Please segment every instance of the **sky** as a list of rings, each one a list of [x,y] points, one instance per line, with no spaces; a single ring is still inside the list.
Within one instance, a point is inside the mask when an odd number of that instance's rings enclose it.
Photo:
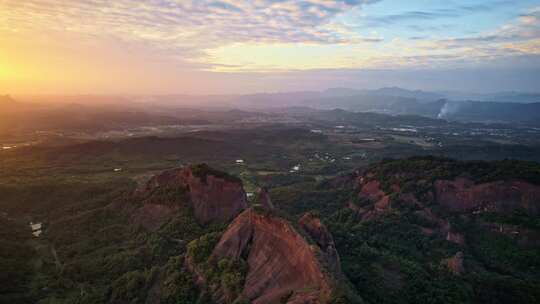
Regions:
[[[227,94],[283,91],[322,90],[331,87],[372,88],[396,86],[412,89],[482,92],[509,91],[540,92],[540,0],[302,0],[257,0],[247,1],[225,0],[114,0],[0,0],[0,94]]]

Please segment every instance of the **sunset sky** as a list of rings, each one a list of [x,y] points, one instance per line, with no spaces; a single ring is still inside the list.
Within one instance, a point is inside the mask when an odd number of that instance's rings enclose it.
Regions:
[[[276,0],[235,1],[133,0],[0,0],[0,94],[73,94],[84,93],[107,94],[150,94],[173,93],[205,94],[320,89],[339,86],[370,88],[394,85],[418,89],[445,90],[464,90],[482,92],[505,90],[538,91],[540,84],[540,0],[345,0],[341,1],[309,0],[304,1]]]

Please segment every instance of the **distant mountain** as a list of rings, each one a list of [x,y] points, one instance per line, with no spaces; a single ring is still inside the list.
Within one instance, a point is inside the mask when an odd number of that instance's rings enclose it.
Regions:
[[[77,95],[33,95],[23,96],[19,98],[22,101],[30,103],[52,105],[78,104],[89,105],[101,105],[112,106],[121,104],[125,105],[131,103],[131,98],[127,96],[108,95],[88,94],[81,94]]]
[[[0,104],[15,102],[10,95],[0,95]]]
[[[382,95],[355,95],[351,96],[327,97],[313,99],[304,101],[303,105],[313,108],[326,110],[333,109],[341,109],[354,112],[370,112],[394,115],[417,115],[432,118],[476,122],[528,123],[527,124],[537,125],[540,120],[540,103],[491,102],[483,101],[453,101],[442,99],[432,101],[422,100],[412,98]]]
[[[353,96],[363,94],[366,92],[363,90],[359,90],[348,88],[330,88],[322,92],[322,96],[329,97],[338,97]]]
[[[358,106],[358,101],[363,104],[367,104],[371,107],[375,105],[379,107],[378,103],[399,103],[405,101],[417,100],[422,102],[435,101],[445,97],[444,95],[435,93],[418,90],[413,91],[395,87],[391,87],[372,90],[362,90],[350,88],[330,88],[323,91],[309,91],[266,93],[242,95],[227,99],[227,103],[231,106],[237,107],[258,108],[295,107],[319,107],[327,109],[336,108],[340,108],[353,109]]]
[[[540,120],[540,103],[523,103],[493,102],[480,102],[468,101],[466,102],[446,102],[441,109],[438,118],[467,121],[500,122],[523,122],[537,124]]]
[[[18,102],[9,95],[0,95],[0,111],[4,112],[7,111],[11,112],[20,108],[24,105],[23,104]]]
[[[318,103],[325,108],[338,107],[343,107],[342,103],[345,98],[354,98],[362,104],[370,103],[370,106],[375,106],[379,108],[386,106],[390,103],[399,103],[404,101],[409,103],[413,100],[424,103],[438,101],[444,99],[455,101],[480,101],[514,103],[531,103],[540,102],[540,93],[500,92],[502,93],[485,94],[451,91],[444,91],[436,92],[417,90],[412,90],[396,87],[387,87],[371,90],[337,87],[339,88],[330,88],[320,92],[315,91],[288,92],[253,94],[236,96],[228,99],[231,104],[236,106],[259,107],[279,107],[302,106],[314,106],[309,101],[320,99],[327,99],[326,103]],[[358,106],[358,103],[345,102],[346,106]],[[330,101],[334,98],[342,98],[334,103]]]
[[[116,106],[91,106],[79,104],[57,105],[51,105],[24,103],[16,102],[4,97],[4,102],[0,103],[0,130],[5,133],[16,132],[57,131],[100,131],[133,127],[181,124],[192,120],[186,119],[181,119],[167,115],[153,114],[147,111],[135,110],[128,108]]]
[[[402,114],[407,114],[420,115],[430,117],[436,117],[445,101],[440,100],[430,101],[420,101],[414,98],[403,97],[382,95],[362,94],[361,95],[332,97],[327,97],[303,101],[305,106],[323,109],[334,109],[338,108],[350,111],[361,112],[370,112],[383,113],[395,115]]]
[[[441,94],[432,92],[428,92],[420,90],[409,90],[397,87],[385,87],[380,89],[370,90],[360,90],[348,88],[331,88],[322,92],[323,97],[346,97],[364,95],[374,96],[395,97],[415,99],[422,100],[432,101],[444,98],[445,96]]]
[[[509,92],[501,92],[503,93],[498,93],[486,96],[483,100],[487,101],[500,102],[504,102],[525,103],[535,103],[540,102],[540,93],[531,93]]]
[[[313,99],[321,97],[324,93],[313,91],[302,91],[298,92],[287,92],[269,93],[265,93],[242,95],[236,97],[230,101],[233,106],[251,108],[274,108],[278,107],[301,106],[303,105],[305,100]]]
[[[97,104],[89,104],[95,97],[90,95],[67,97],[56,103],[21,103],[6,95],[0,97],[0,124],[3,130],[47,130],[56,129],[99,130],[138,126],[177,124],[201,124],[231,122],[290,122],[294,115],[305,112],[307,108],[314,110],[324,110],[341,109],[353,112],[370,112],[394,115],[417,115],[426,117],[453,120],[481,122],[496,122],[538,124],[540,113],[537,103],[523,103],[540,99],[540,94],[511,92],[492,94],[472,94],[456,92],[430,92],[418,90],[409,90],[397,87],[387,87],[374,90],[362,90],[351,88],[332,88],[322,91],[309,91],[266,93],[241,95],[216,95],[200,96],[178,95],[117,97],[104,97],[95,99]]]
[[[375,90],[366,91],[368,94],[380,96],[388,96],[408,98],[412,98],[420,100],[425,100],[432,101],[444,98],[446,96],[436,93],[432,92],[428,92],[420,90],[409,90],[397,87],[386,87],[388,88],[383,88]]]
[[[502,92],[486,94],[451,91],[441,91],[437,94],[443,95],[445,99],[456,101],[484,101],[497,102],[520,103],[531,103],[540,102],[540,93],[533,93],[511,92]]]

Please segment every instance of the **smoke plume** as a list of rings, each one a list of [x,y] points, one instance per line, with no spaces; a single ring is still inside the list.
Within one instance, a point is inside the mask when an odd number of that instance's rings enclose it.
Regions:
[[[454,114],[457,113],[460,107],[460,104],[456,102],[446,102],[441,109],[437,117],[437,118],[441,119],[445,119]]]

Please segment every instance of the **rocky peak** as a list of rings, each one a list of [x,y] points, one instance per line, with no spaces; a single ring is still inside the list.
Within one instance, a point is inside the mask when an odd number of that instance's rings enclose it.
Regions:
[[[242,292],[242,297],[255,304],[272,303],[319,303],[320,299],[328,297],[331,292],[331,278],[329,272],[324,270],[324,265],[319,259],[317,246],[310,245],[291,223],[284,219],[276,216],[267,211],[250,208],[238,216],[229,226],[212,253],[212,259],[237,259],[245,256],[248,266],[248,270]],[[304,227],[309,227],[313,234],[324,244],[330,245],[333,241],[329,233],[319,221],[311,217],[304,217]]]
[[[179,187],[186,189],[189,202],[193,210],[195,218],[202,224],[227,222],[233,219],[243,210],[247,207],[247,198],[241,180],[220,171],[215,170],[204,164],[200,165],[194,165],[165,171],[151,178],[142,189],[142,193],[150,193],[156,189],[175,188]]]

